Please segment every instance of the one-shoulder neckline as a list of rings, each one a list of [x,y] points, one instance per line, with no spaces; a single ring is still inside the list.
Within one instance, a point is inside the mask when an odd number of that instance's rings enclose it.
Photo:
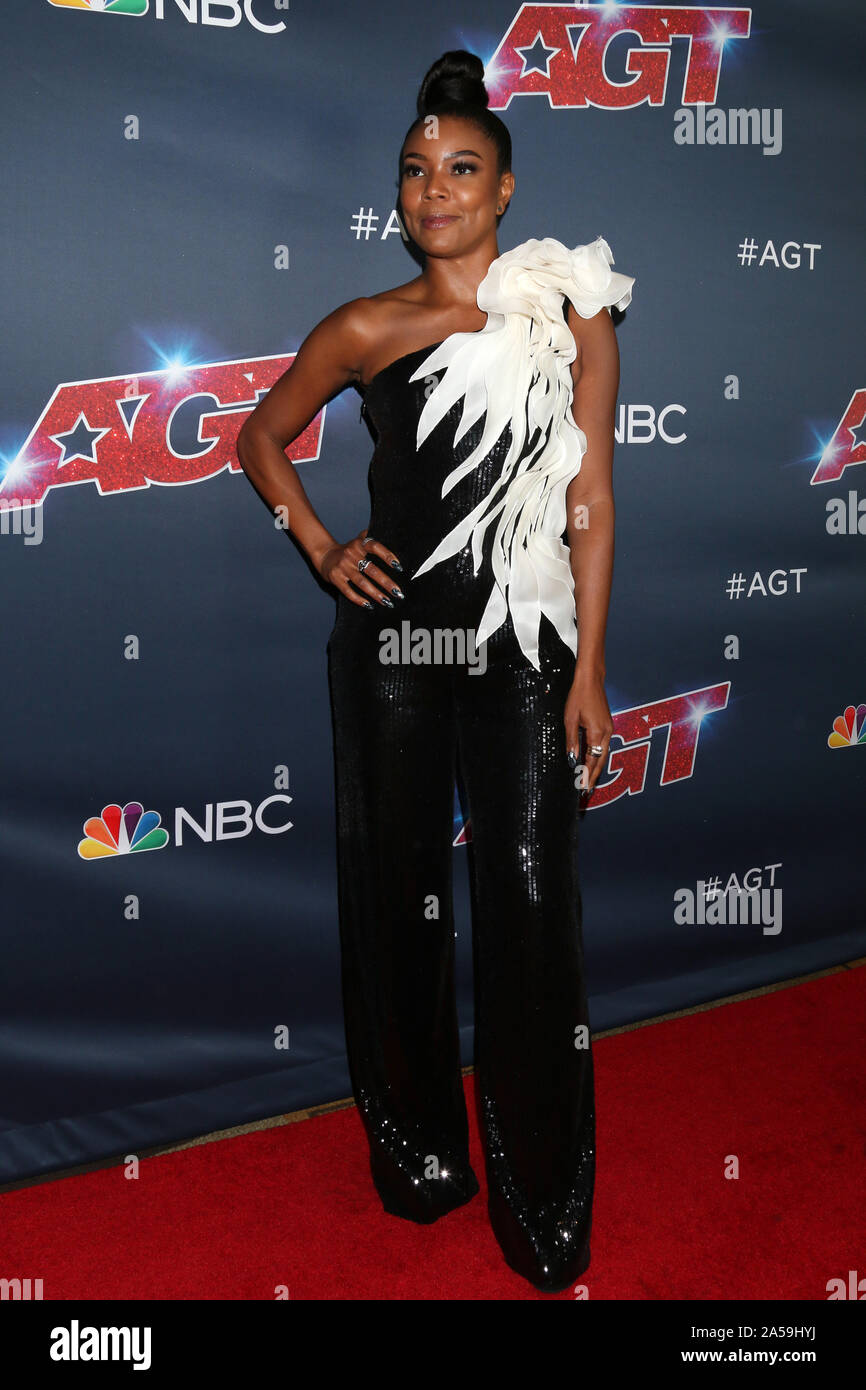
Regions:
[[[448,338],[429,343],[401,355],[393,360],[379,371],[366,383],[359,381],[358,385],[362,391],[366,392],[387,372],[411,358],[424,353],[429,353],[446,342]],[[458,330],[447,337],[453,337],[459,334],[466,336],[475,336],[485,331],[486,325],[482,328],[472,331]]]
[[[393,368],[413,357],[424,353],[428,353],[446,341],[442,339],[410,351],[394,359],[381,369],[366,383],[359,381],[360,388],[364,391],[368,391],[382,376]]]

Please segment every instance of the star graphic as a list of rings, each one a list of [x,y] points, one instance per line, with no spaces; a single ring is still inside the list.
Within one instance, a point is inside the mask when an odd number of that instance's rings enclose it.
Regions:
[[[110,433],[109,428],[92,429],[83,413],[80,413],[72,429],[49,437],[63,451],[58,466],[66,464],[78,457],[92,463],[96,463],[95,447],[103,435]]]
[[[547,48],[545,44],[540,31],[538,31],[532,45],[516,48],[515,52],[521,57],[524,67],[519,76],[521,79],[533,72],[540,72],[546,79],[550,77],[549,66],[550,60],[562,50],[558,48]]]
[[[848,427],[853,440],[853,450],[866,446],[866,412],[858,425]]]

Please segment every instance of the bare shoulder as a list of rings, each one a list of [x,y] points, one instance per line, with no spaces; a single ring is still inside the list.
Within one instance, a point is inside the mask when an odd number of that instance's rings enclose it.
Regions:
[[[293,356],[291,363],[247,418],[238,434],[248,439],[263,433],[283,447],[306,427],[326,402],[351,384],[363,381],[371,352],[382,351],[382,342],[394,333],[393,314],[399,311],[402,287],[382,294],[348,301],[325,316],[307,335]]]
[[[384,336],[397,333],[424,309],[424,286],[422,276],[406,283],[351,302],[346,308],[352,309],[357,319],[359,332],[367,337],[368,345],[380,340]]]
[[[326,360],[348,380],[357,379],[372,327],[371,299],[360,297],[340,305],[324,317],[309,333],[298,355],[313,358],[318,362]]]
[[[372,350],[399,330],[401,320],[411,314],[412,306],[419,303],[413,292],[416,281],[368,296],[357,297],[341,305],[326,316],[309,334],[306,344],[312,352],[325,354],[337,363],[350,380],[359,380]]]

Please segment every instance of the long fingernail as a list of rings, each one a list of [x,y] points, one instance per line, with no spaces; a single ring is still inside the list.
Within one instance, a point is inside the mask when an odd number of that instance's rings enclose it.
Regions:
[[[394,606],[393,602],[388,598],[386,596],[382,596],[381,603],[391,608],[395,607]]]
[[[372,602],[368,600],[364,600],[364,606],[368,609],[373,609],[374,606]]]
[[[405,596],[398,586],[392,586],[391,592],[401,598],[402,600]]]
[[[396,558],[391,561],[392,567],[397,569],[398,571],[402,571],[403,568],[400,562]]]

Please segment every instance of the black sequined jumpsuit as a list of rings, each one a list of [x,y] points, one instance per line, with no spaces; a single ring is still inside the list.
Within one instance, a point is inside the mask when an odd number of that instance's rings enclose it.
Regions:
[[[593,1065],[585,987],[577,855],[579,796],[567,759],[563,713],[576,659],[545,617],[541,624],[539,673],[517,644],[510,616],[487,642],[484,673],[469,664],[402,664],[380,661],[383,630],[477,630],[492,583],[488,544],[478,576],[473,574],[470,547],[413,580],[412,575],[449,530],[484,496],[501,471],[509,429],[483,462],[442,499],[442,480],[479,443],[480,421],[454,446],[460,401],[416,450],[416,423],[435,377],[409,382],[433,344],[395,360],[362,389],[365,410],[378,438],[370,469],[372,507],[368,534],[390,548],[404,566],[401,573],[374,556],[406,596],[370,611],[341,596],[328,650],[335,751],[342,984],[348,1060],[354,1093],[369,1141],[373,1181],[388,1213],[429,1224],[474,1197],[480,1188],[470,1164],[456,1009],[452,899],[453,801],[457,760],[469,802],[475,1001],[475,1071],[492,1228],[509,1266],[541,1289],[563,1289],[587,1269],[595,1168]]]

